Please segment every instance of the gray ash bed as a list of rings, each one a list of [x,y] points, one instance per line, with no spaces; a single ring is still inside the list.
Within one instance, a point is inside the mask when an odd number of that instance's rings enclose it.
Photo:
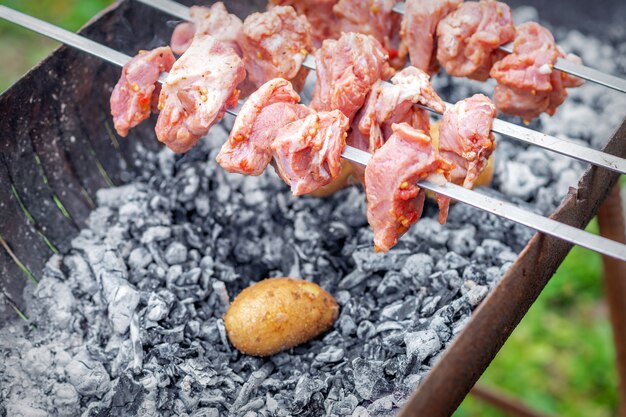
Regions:
[[[106,101],[119,70],[64,47],[1,97],[3,106],[10,102],[32,110],[23,117],[6,117],[0,122],[4,132],[19,132],[2,143],[1,175],[1,208],[0,233],[22,265],[15,264],[7,252],[0,250],[0,267],[6,299],[29,317],[27,322],[9,314],[0,332],[0,415],[15,416],[134,416],[138,415],[243,416],[395,416],[418,388],[417,396],[403,411],[405,416],[415,409],[432,416],[451,413],[512,330],[497,328],[472,333],[473,312],[491,292],[500,291],[481,307],[489,317],[506,306],[501,297],[516,305],[515,311],[501,315],[499,324],[515,326],[570,247],[560,241],[549,256],[542,252],[553,240],[533,236],[533,231],[461,204],[454,204],[445,227],[436,222],[436,208],[430,202],[423,217],[388,255],[373,253],[362,190],[355,186],[324,199],[293,197],[273,172],[257,178],[227,174],[215,163],[215,154],[226,139],[232,118],[227,117],[192,151],[180,157],[156,145],[151,124],[139,128],[124,141],[112,135]],[[250,284],[275,275],[297,277],[316,282],[338,299],[340,315],[332,330],[306,344],[265,359],[242,355],[228,343],[222,318],[230,300]],[[548,216],[560,205],[556,217],[584,225],[617,176],[590,169],[580,184],[577,201],[572,191],[583,174],[583,164],[498,137],[494,184],[484,192]],[[626,97],[590,83],[574,91],[554,118],[542,117],[533,128],[601,147],[622,120]],[[162,44],[175,21],[144,6],[122,2],[85,30],[86,35],[126,53]],[[599,29],[600,16],[580,32],[556,28],[557,42],[607,73],[626,74],[626,35],[618,20]],[[442,97],[452,102],[476,92],[490,92],[493,86],[438,75],[433,83]],[[434,404],[423,405],[456,368],[459,378],[446,393],[431,397]],[[539,14],[550,22],[574,26],[568,18],[549,12],[559,9],[556,4]],[[515,22],[538,19],[536,8],[515,8]],[[509,294],[517,285],[531,285],[518,300]],[[247,16],[251,7],[233,1],[233,10]],[[462,349],[473,337],[482,353]],[[27,283],[22,299],[20,291],[28,274],[39,284]],[[15,207],[26,207],[33,221],[24,221],[24,212]],[[623,131],[609,144],[616,150]],[[579,9],[571,7],[574,23]],[[454,368],[462,360],[469,366]]]

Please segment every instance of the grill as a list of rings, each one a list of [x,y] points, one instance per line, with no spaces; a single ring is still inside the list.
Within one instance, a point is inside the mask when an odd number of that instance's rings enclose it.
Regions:
[[[1,145],[0,184],[0,218],[0,268],[5,296],[5,317],[22,308],[21,293],[25,276],[36,279],[51,254],[68,252],[72,238],[85,226],[88,215],[95,208],[94,197],[99,189],[128,182],[143,172],[141,156],[144,151],[158,151],[151,122],[135,128],[129,140],[118,140],[112,130],[107,99],[119,73],[118,69],[92,56],[62,46],[0,98],[3,116],[0,125],[7,138]],[[471,319],[438,361],[402,411],[402,415],[449,415],[466,395],[543,288],[571,247],[570,243],[545,235],[534,235],[514,264],[473,314]],[[164,43],[171,30],[168,26],[171,17],[145,5],[127,1],[115,5],[103,13],[81,31],[83,36],[128,55]],[[551,215],[551,219],[579,228],[587,224],[616,182],[618,173],[591,166]],[[560,13],[557,4],[542,12],[542,16],[558,24],[585,29],[604,38],[610,35],[603,32],[605,16],[589,17],[577,8],[567,9],[571,16]],[[622,123],[603,148],[604,153],[626,158],[626,124]],[[243,17],[254,11],[264,9],[264,2],[227,2],[230,11]],[[477,198],[470,193],[468,199]]]

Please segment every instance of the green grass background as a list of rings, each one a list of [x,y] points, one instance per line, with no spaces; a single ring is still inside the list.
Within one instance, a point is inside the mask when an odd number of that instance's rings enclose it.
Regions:
[[[602,295],[602,270],[601,257],[582,248],[575,248],[493,362],[481,379],[481,383],[516,396],[535,408],[548,413],[572,417],[606,417],[615,415],[617,407],[614,355],[610,325]],[[4,57],[0,70],[0,91],[6,89],[30,68],[52,51],[58,44],[0,20],[0,56]],[[0,0],[1,4],[20,10],[71,30],[76,30],[100,10],[113,2],[106,0]],[[503,414],[469,396],[456,413],[454,417],[503,417]],[[594,222],[589,229],[597,233],[597,226]]]

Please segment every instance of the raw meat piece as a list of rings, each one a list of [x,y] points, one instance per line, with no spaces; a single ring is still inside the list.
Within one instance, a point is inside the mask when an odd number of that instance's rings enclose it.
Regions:
[[[394,71],[387,63],[387,55],[379,42],[371,36],[354,33],[345,33],[337,40],[326,40],[316,54],[316,70],[317,82],[313,94],[311,107],[318,111],[340,110],[351,120],[364,103],[366,98],[372,87],[378,80],[390,78]]]
[[[445,104],[437,94],[430,83],[430,76],[423,71],[415,67],[407,67],[392,77],[391,84],[378,82],[370,93],[366,104],[362,110],[358,130],[363,134],[370,137],[369,146],[366,150],[373,152],[381,146],[392,133],[391,126],[395,123],[408,122],[412,127],[429,132],[429,119],[425,110],[414,107],[418,103],[429,107],[441,113],[445,112]]]
[[[414,67],[407,67],[392,77],[391,84],[378,82],[372,89],[365,105],[360,111],[352,125],[352,129],[347,141],[348,144],[359,149],[373,153],[392,135],[392,124],[406,122],[414,128],[429,133],[429,117],[426,111],[414,105],[418,103],[425,105],[441,113],[445,112],[445,104],[432,88],[429,75],[421,70]],[[354,169],[355,175],[363,184],[364,176],[364,167],[355,164]]]
[[[497,115],[496,107],[489,98],[481,94],[476,94],[470,98],[460,101],[446,111],[440,124],[439,143],[439,151],[442,157],[456,165],[451,174],[451,181],[466,188],[471,188],[487,165],[490,156],[495,148],[495,137],[491,131],[493,120]]]
[[[269,0],[270,5],[277,5],[279,6],[290,5],[296,10],[298,14],[306,16],[311,25],[312,30],[311,34],[315,48],[319,48],[324,40],[329,39],[335,39],[339,37],[341,33],[341,28],[339,27],[338,20],[333,12],[333,8],[338,0]]]
[[[292,80],[296,91],[301,91],[309,70],[302,68],[302,63],[308,54],[313,51],[311,36],[311,27],[307,20],[304,16],[298,16],[292,7],[286,6],[284,7],[273,7],[268,12],[252,14],[245,19],[239,39],[239,44],[243,51],[246,68],[249,80],[256,89],[268,81],[278,77]]]
[[[461,4],[463,0],[407,0],[405,3],[405,11],[401,27],[401,36],[402,40],[400,45],[399,56],[404,57],[409,54],[412,65],[426,72],[431,73],[436,72],[437,68],[436,55],[436,41],[435,37],[438,24],[445,16]]]
[[[342,32],[356,32],[373,36],[380,42],[389,54],[389,58],[393,61],[398,56],[400,23],[401,23],[401,15],[395,13],[391,10],[399,0],[339,0],[332,10],[339,20],[339,25]],[[403,67],[405,63],[405,59],[395,63],[394,67]]]
[[[348,118],[336,109],[330,112],[321,112],[312,114],[303,119],[290,123],[282,128],[272,144],[275,166],[280,177],[289,185],[294,196],[308,194],[328,184],[339,176],[341,169],[341,155],[345,147],[345,141],[349,124]]]
[[[130,128],[134,127],[150,117],[152,104],[161,91],[157,81],[161,74],[170,70],[176,61],[170,47],[161,47],[150,51],[141,51],[124,66],[121,76],[112,93],[110,100],[111,112],[116,130],[120,136],[126,137]]]
[[[196,35],[190,47],[173,66],[163,87],[159,99],[159,109],[161,110],[156,127],[157,138],[175,152],[185,152],[195,145],[199,138],[205,135],[211,126],[222,118],[227,108],[236,106],[238,98],[237,85],[245,79],[245,71],[243,62],[233,49],[209,35]]]
[[[375,249],[386,253],[395,245],[400,237],[421,217],[425,195],[424,191],[418,186],[416,182],[435,174],[440,182],[442,176],[446,177],[451,168],[450,164],[440,157],[427,134],[420,130],[415,129],[406,123],[392,125],[393,133],[388,140],[371,158],[365,170],[366,195],[368,208],[367,213],[368,221],[374,232]],[[440,221],[445,221],[444,216],[447,212],[448,199],[440,199]]]
[[[543,111],[553,116],[557,107],[568,97],[565,87],[581,85],[583,81],[553,69],[557,58],[566,56],[558,48],[551,33],[545,28],[534,22],[528,22],[517,27],[517,35],[514,42],[513,53],[494,64],[490,74],[498,83],[494,93],[494,100],[498,109],[504,113],[522,117],[527,121],[539,116]],[[568,56],[566,58],[579,62],[578,57]]]
[[[465,2],[454,11],[446,16],[439,24],[437,30],[437,60],[448,74],[459,77],[466,77],[482,81],[489,79],[489,72],[494,62],[503,57],[505,53],[498,51],[498,47],[512,41],[515,37],[515,29],[510,9],[506,4],[492,0],[482,0],[478,2]]]
[[[279,130],[284,126],[294,121],[304,118],[312,112],[306,106],[298,104],[300,98],[289,81],[278,78],[268,82],[248,98],[239,112],[228,140],[222,147],[216,161],[226,170],[230,172],[256,176],[261,174],[269,164],[272,158],[271,144]]]
[[[171,46],[174,53],[181,55],[186,51],[191,44],[194,36],[198,34],[210,35],[233,48],[241,57],[241,51],[237,43],[237,39],[242,27],[242,21],[236,15],[228,13],[227,9],[222,2],[217,2],[210,7],[198,6],[193,6],[189,8],[190,22],[183,22],[176,27],[171,38]]]

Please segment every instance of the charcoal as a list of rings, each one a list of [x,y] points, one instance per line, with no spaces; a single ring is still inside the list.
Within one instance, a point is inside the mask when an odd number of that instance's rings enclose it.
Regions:
[[[329,346],[324,348],[320,353],[316,355],[315,360],[325,363],[333,363],[338,362],[342,360],[344,356],[344,350],[340,348],[333,346]]]
[[[84,396],[94,396],[101,397],[109,391],[110,387],[110,378],[102,363],[95,361],[83,352],[81,352],[66,366],[66,372],[68,380],[74,387],[78,393]]]
[[[214,160],[233,120],[226,118],[195,149],[180,157],[165,149],[155,153],[142,148],[134,158],[141,173],[127,185],[98,191],[98,206],[66,251],[49,259],[41,275],[40,283],[27,300],[28,312],[36,327],[14,322],[0,328],[0,386],[24,385],[28,390],[0,390],[0,415],[137,415],[177,415],[202,416],[362,416],[395,415],[494,286],[504,276],[534,231],[461,203],[451,204],[447,225],[438,224],[436,204],[427,201],[425,213],[388,254],[375,253],[362,188],[350,187],[324,199],[291,196],[287,186],[271,171],[257,178],[228,174]],[[266,359],[246,357],[229,344],[222,317],[233,298],[252,283],[273,276],[292,276],[317,282],[334,296],[341,309],[335,326],[315,340]],[[540,149],[498,138],[493,185],[479,192],[547,216],[584,170],[584,165]],[[613,109],[626,107],[626,96],[588,88],[570,90],[570,98],[553,117],[541,117],[536,126],[549,134],[562,135],[600,147],[621,115]],[[614,47],[602,48],[598,41],[576,32],[562,33],[565,49],[576,51],[588,62],[598,62],[610,73],[624,63]],[[486,90],[488,85],[447,77],[436,77],[435,86],[453,101]],[[526,8],[522,15],[537,15],[534,9]]]
[[[170,265],[180,264],[186,261],[187,257],[188,251],[186,246],[179,242],[172,242],[166,249],[164,257],[166,262]]]
[[[384,376],[383,364],[381,361],[369,360],[358,358],[351,362],[354,370],[355,386],[355,390],[362,399],[367,400],[378,398],[383,394],[388,392],[391,390],[391,386]]]
[[[406,345],[406,353],[407,357],[415,359],[418,363],[422,363],[427,358],[439,351],[441,347],[441,341],[437,333],[432,330],[421,331],[412,333],[408,333],[403,337]]]

